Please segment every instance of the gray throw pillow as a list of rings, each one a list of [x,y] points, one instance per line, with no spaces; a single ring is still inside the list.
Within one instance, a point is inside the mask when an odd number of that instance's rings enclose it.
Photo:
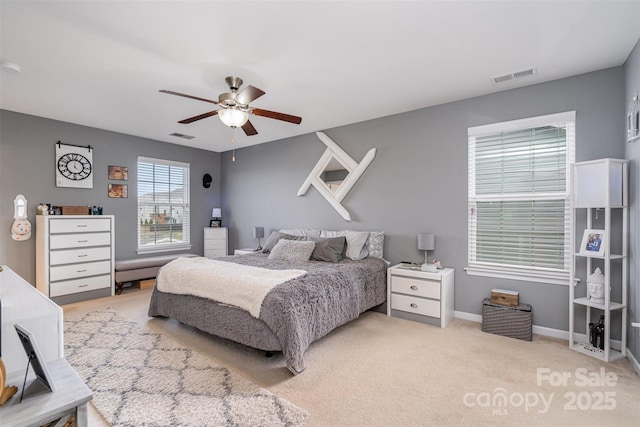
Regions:
[[[275,246],[279,240],[283,239],[290,240],[305,240],[305,236],[295,236],[275,231],[273,231],[270,235],[265,242],[263,246],[263,253],[270,253]]]
[[[281,239],[273,248],[267,258],[274,260],[281,260],[295,262],[305,261],[309,260],[312,253],[315,247],[315,242],[311,241],[300,241]]]
[[[307,237],[308,240],[315,242],[315,248],[311,256],[312,260],[331,262],[336,263],[343,259],[345,250],[346,240],[346,236],[338,236],[340,237],[324,238]]]

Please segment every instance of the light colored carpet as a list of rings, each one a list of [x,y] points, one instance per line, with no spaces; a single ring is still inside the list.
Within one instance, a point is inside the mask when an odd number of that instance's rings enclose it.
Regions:
[[[64,306],[65,316],[109,307],[190,349],[200,352],[221,365],[309,412],[309,426],[601,426],[640,426],[640,380],[627,360],[605,363],[568,349],[568,342],[534,335],[532,342],[524,341],[483,333],[480,324],[456,319],[444,329],[370,312],[336,330],[310,347],[305,354],[307,369],[297,377],[288,373],[281,355],[265,358],[264,353],[203,333],[170,320],[148,318],[147,311],[151,290],[131,289],[118,296]],[[601,375],[615,376],[615,383],[596,380],[594,384],[583,384],[583,375]],[[570,375],[565,383],[553,385],[537,372],[546,369],[553,377]],[[94,414],[90,425],[102,426],[100,418]],[[500,406],[503,395],[507,397],[507,404]],[[526,406],[520,400],[529,398],[530,405]],[[542,398],[552,403],[545,408]]]
[[[65,356],[94,393],[93,404],[110,424],[118,426],[303,426],[308,418],[307,412],[244,379],[197,353],[112,311],[104,310],[66,317],[64,330]]]

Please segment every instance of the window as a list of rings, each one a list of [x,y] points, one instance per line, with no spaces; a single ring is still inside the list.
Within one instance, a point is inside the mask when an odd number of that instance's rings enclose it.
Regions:
[[[190,248],[190,226],[189,176],[190,164],[150,158],[138,157],[138,252],[157,252],[177,250]]]
[[[468,188],[469,218],[469,264],[467,270],[468,274],[569,285],[571,222],[569,171],[575,156],[575,111],[545,116],[468,128],[469,156],[469,184]]]

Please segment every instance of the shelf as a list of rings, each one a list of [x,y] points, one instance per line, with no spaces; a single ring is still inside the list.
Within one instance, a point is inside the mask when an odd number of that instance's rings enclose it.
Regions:
[[[589,344],[587,344],[580,342],[574,342],[571,346],[572,349],[579,352],[599,359],[605,361],[610,362],[621,359],[627,357],[619,351],[612,348],[609,349],[609,358],[607,361],[605,358],[605,354],[604,350],[594,347]]]
[[[586,258],[599,259],[604,259],[608,258],[612,260],[618,260],[625,259],[626,257],[622,255],[613,254],[607,257],[608,256],[597,256],[587,255],[579,253],[575,253],[574,256]]]
[[[573,302],[580,305],[596,308],[603,310],[605,310],[605,304],[595,303],[591,301],[586,296],[581,298],[574,298]],[[625,308],[624,304],[614,302],[610,302],[609,306],[609,310],[619,310]]]

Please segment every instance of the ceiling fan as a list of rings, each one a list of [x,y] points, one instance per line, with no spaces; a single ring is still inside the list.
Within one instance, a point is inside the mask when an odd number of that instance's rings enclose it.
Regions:
[[[250,85],[239,92],[239,88],[244,83],[240,77],[228,76],[225,80],[230,89],[230,92],[220,94],[217,101],[203,98],[168,90],[160,90],[160,92],[211,103],[218,105],[221,109],[215,110],[179,121],[178,123],[185,124],[191,123],[206,118],[218,115],[224,124],[234,129],[240,126],[247,136],[256,135],[258,132],[249,120],[249,114],[265,117],[297,124],[301,123],[302,118],[297,116],[251,107],[250,103],[265,94],[265,92],[257,88]]]

